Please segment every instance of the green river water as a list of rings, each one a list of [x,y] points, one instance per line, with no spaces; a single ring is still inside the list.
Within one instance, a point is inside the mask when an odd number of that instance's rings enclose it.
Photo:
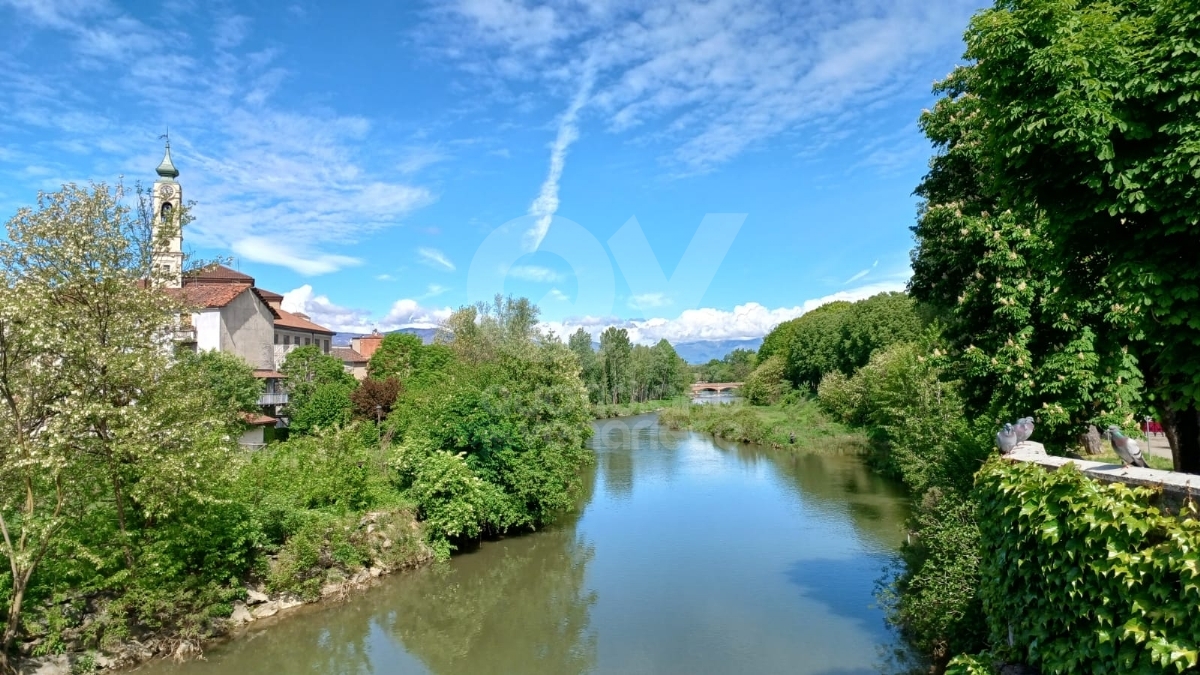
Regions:
[[[901,488],[869,471],[858,456],[822,452],[819,448],[792,452],[721,442],[704,435],[660,429],[652,415],[596,423],[596,457],[578,513],[546,531],[489,542],[442,565],[393,576],[343,602],[311,606],[255,625],[245,633],[207,650],[206,660],[181,664],[151,663],[137,671],[154,675],[249,674],[434,674],[438,675],[735,674],[854,675],[889,671],[901,647],[885,625],[872,592],[899,548],[907,509]]]

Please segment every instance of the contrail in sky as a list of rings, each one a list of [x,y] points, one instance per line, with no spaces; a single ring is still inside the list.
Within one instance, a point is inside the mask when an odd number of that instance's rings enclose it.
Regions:
[[[529,214],[538,218],[535,225],[526,232],[527,249],[532,252],[536,250],[546,235],[553,217],[559,206],[559,182],[564,168],[567,149],[578,137],[577,116],[590,95],[594,80],[594,70],[589,59],[585,64],[579,88],[568,107],[560,119],[556,138],[552,146],[548,173],[538,196],[531,205]]]

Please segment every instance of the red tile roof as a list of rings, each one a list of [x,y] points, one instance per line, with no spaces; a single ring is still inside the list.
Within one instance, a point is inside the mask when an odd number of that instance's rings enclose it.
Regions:
[[[338,347],[336,346],[331,348],[331,355],[341,359],[344,364],[365,364],[369,362],[369,358],[349,347]]]
[[[259,414],[243,413],[242,416],[243,421],[253,426],[259,426],[272,425],[276,423],[278,419],[267,415]]]
[[[255,281],[253,277],[239,272],[222,265],[214,265],[202,270],[186,275],[185,284],[198,282],[203,283],[224,283],[253,285]]]
[[[224,307],[248,290],[252,291],[263,303],[271,313],[274,320],[279,314],[261,295],[258,290],[247,284],[238,284],[221,282],[209,283],[202,281],[185,281],[183,288],[168,288],[164,290],[168,293],[180,298],[187,304],[195,307],[207,309]]]
[[[275,326],[295,330],[333,335],[335,332],[317,324],[299,315],[280,309],[276,310],[280,317],[275,320]]]
[[[187,283],[182,288],[176,289],[170,288],[165,290],[173,295],[180,296],[187,304],[203,308],[219,308],[227,305],[244,292],[252,288],[249,284],[205,283]]]
[[[272,302],[281,302],[283,299],[283,295],[259,288],[255,289],[263,299],[269,303]]]

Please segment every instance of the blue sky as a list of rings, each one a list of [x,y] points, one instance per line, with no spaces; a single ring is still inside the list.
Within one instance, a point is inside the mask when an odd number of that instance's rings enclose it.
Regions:
[[[961,34],[978,0],[741,1],[578,0],[537,4],[516,0],[449,0],[433,3],[199,2],[118,3],[107,0],[0,0],[0,212],[7,216],[65,182],[153,180],[167,126],[185,197],[197,203],[184,245],[196,257],[230,256],[263,287],[287,294],[287,304],[338,330],[362,330],[434,323],[454,307],[500,292],[529,296],[555,330],[623,324],[641,341],[752,338],[830,298],[856,298],[904,287],[917,202],[911,194],[931,154],[915,120],[932,101],[931,84],[961,62]]]

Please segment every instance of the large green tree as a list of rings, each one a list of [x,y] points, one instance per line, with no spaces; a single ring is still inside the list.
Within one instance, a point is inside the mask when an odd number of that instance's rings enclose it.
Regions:
[[[842,317],[840,328],[840,345],[838,351],[838,369],[848,377],[867,363],[875,352],[895,344],[914,341],[922,334],[923,323],[917,312],[914,300],[905,293],[892,292],[878,294],[852,304]]]
[[[397,442],[395,465],[406,493],[419,505],[420,513],[440,552],[447,555],[453,540],[540,526],[571,506],[580,484],[580,468],[591,457],[583,443],[590,434],[590,417],[577,356],[558,339],[542,334],[535,325],[536,308],[523,299],[491,306],[462,308],[448,319],[447,326],[454,326],[452,342],[456,357],[437,377],[418,381],[399,399],[388,421]]]
[[[289,420],[289,429],[299,433],[310,433],[319,428],[328,428],[349,422],[353,407],[351,396],[357,385],[353,376],[346,372],[340,359],[323,353],[314,344],[293,349],[287,354],[281,367],[289,394],[289,401],[286,409]]]
[[[939,150],[916,193],[925,200],[914,233],[912,295],[937,311],[948,353],[943,360],[949,376],[962,380],[966,413],[998,423],[1027,415],[1037,415],[1041,440],[1070,441],[1090,424],[1131,424],[1143,383],[1133,358],[1119,341],[1122,336],[1105,318],[1112,293],[1100,283],[1090,298],[1079,299],[1062,292],[1060,281],[1074,261],[1060,257],[1047,243],[1045,215],[1034,208],[1003,208],[987,176],[976,118],[980,100],[967,92],[976,73],[963,67],[936,86],[943,98],[921,116],[921,127]]]
[[[601,382],[602,377],[600,361],[592,347],[592,335],[580,327],[568,338],[568,347],[580,363],[581,377],[587,389],[590,401],[594,403],[603,402],[604,394]]]
[[[602,370],[602,379],[605,401],[614,404],[631,400],[633,381],[633,347],[626,329],[622,328],[609,327],[600,335],[600,350],[599,354]]]
[[[370,358],[368,365],[368,374],[371,378],[381,380],[391,377],[397,378],[402,383],[406,381],[418,367],[424,346],[420,337],[406,333],[391,333],[386,335]]]
[[[961,95],[978,98],[971,122],[978,131],[982,173],[1001,208],[1024,214],[1036,211],[1044,215],[1044,245],[1064,262],[1060,289],[1064,296],[1086,303],[1096,300],[1098,288],[1111,296],[1106,318],[1127,331],[1127,346],[1138,361],[1173,448],[1176,469],[1200,473],[1200,293],[1200,80],[1200,7],[1192,0],[1019,0],[1007,0],[974,17],[966,34],[969,76],[961,77]]]
[[[191,506],[210,500],[213,482],[228,465],[230,408],[239,404],[210,390],[211,380],[195,368],[172,364],[171,344],[177,316],[186,308],[162,289],[151,263],[154,246],[149,221],[124,206],[124,191],[99,185],[84,189],[70,184],[57,193],[40,195],[36,208],[22,208],[8,223],[8,238],[0,243],[0,524],[0,552],[8,563],[7,617],[0,645],[0,670],[12,669],[7,657],[21,630],[23,606],[36,573],[51,554],[58,565],[75,558],[86,561],[91,587],[112,590],[159,575],[152,564],[143,564],[139,542],[161,537],[160,524]]]

